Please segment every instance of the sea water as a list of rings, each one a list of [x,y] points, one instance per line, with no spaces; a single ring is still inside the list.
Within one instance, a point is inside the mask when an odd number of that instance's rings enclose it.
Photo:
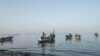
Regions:
[[[41,34],[19,34],[21,35],[14,36],[13,40],[11,41],[4,42],[0,42],[0,49],[5,49],[13,51],[19,51],[26,52],[30,52],[34,54],[39,54],[41,56],[51,56],[49,55],[56,56],[100,56],[100,37],[96,37],[92,34],[79,34],[81,35],[81,39],[77,40],[79,39],[75,39],[75,34],[73,34],[73,36],[71,40],[66,40],[66,39],[65,35],[67,34],[56,34],[55,41],[54,43],[48,43],[41,45],[42,44],[38,44],[38,39],[40,38]]]

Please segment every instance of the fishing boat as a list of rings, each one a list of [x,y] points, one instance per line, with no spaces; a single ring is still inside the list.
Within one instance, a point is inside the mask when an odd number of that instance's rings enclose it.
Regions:
[[[5,38],[7,39],[5,40],[12,40],[13,36],[9,36]]]
[[[40,43],[45,42],[51,42],[52,40],[52,38],[48,37],[43,37],[45,38],[41,38],[37,41]]]
[[[53,34],[52,32],[49,36],[45,36],[47,35],[43,32],[43,36],[40,37],[38,41],[39,43],[46,42],[54,42],[55,40],[55,35],[53,30]]]
[[[12,40],[13,36],[10,36],[6,37],[2,37],[0,38],[0,42],[7,41],[8,41]]]
[[[71,40],[72,38],[72,34],[70,32],[69,35],[66,35],[66,40]]]
[[[98,37],[98,33],[93,34],[96,36],[94,37]]]
[[[79,39],[77,40],[81,39],[81,35],[80,34],[76,34],[75,37],[75,39]]]

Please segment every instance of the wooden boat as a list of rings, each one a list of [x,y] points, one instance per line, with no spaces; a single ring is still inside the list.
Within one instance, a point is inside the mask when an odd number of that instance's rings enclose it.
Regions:
[[[80,34],[76,34],[75,37],[75,39],[81,39],[81,35]]]
[[[72,38],[72,34],[68,34],[70,35],[66,35],[66,40],[71,40]]]
[[[98,37],[98,33],[93,34],[96,36],[94,37]]]
[[[48,37],[46,37],[42,38],[42,36],[38,41],[39,43],[46,42],[54,42],[54,38]]]
[[[55,40],[55,36],[54,32],[50,34],[51,35],[46,37],[44,31],[43,33],[43,37],[42,35],[38,41],[39,43],[46,42],[54,42]]]
[[[2,37],[0,38],[0,42],[5,41],[7,41],[12,40],[13,36],[10,36],[6,37]]]
[[[3,42],[5,40],[2,38],[0,38],[0,42]]]
[[[13,36],[8,36],[10,37],[6,37],[6,40],[12,40]]]

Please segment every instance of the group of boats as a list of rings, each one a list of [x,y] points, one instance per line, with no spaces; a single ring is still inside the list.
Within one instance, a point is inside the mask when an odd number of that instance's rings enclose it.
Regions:
[[[54,43],[55,41],[55,35],[54,31],[48,36],[47,37],[45,32],[43,32],[41,37],[38,39],[38,43],[45,43],[43,42],[50,43]],[[81,35],[79,34],[75,34],[75,36],[74,36],[70,33],[66,35],[65,34],[66,40],[70,40],[74,37],[76,39],[80,40],[81,39]],[[13,38],[13,36],[8,36],[6,37],[2,37],[0,38],[0,42],[11,41]],[[94,36],[97,37],[98,37],[98,33],[95,33]]]
[[[47,34],[43,32],[41,37],[38,39],[38,43],[50,43],[55,42],[55,35],[54,31],[48,36],[45,35]],[[73,36],[70,32],[68,35],[65,35],[66,39],[67,40],[71,40]],[[80,40],[81,39],[81,35],[80,34],[76,34],[75,36],[75,40],[76,39]]]
[[[48,36],[45,35],[47,34],[43,32],[42,35],[38,41],[38,43],[49,42],[55,42],[55,35],[54,31]],[[81,35],[79,34],[75,34],[74,36],[70,33],[66,35],[65,34],[66,40],[72,40],[70,39],[75,38],[75,40],[81,40]],[[98,37],[98,33],[95,33],[94,36]]]
[[[80,40],[81,39],[81,35],[79,34],[75,34],[75,36],[74,36],[70,33],[68,34],[70,35],[66,35],[66,40],[71,40],[73,36],[74,37],[75,39],[76,40]],[[95,33],[94,36],[97,37],[98,37],[98,33]]]
[[[69,35],[66,35],[66,40],[71,40],[73,36],[70,32]],[[75,39],[80,40],[81,39],[81,35],[80,34],[76,34],[75,37]]]

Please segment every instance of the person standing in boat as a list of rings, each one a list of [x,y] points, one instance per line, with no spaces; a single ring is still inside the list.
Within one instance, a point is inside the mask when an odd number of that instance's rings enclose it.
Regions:
[[[45,35],[47,34],[43,32],[43,37],[47,36]]]
[[[43,34],[42,38],[43,38],[47,35],[46,34],[45,32],[41,33]]]

